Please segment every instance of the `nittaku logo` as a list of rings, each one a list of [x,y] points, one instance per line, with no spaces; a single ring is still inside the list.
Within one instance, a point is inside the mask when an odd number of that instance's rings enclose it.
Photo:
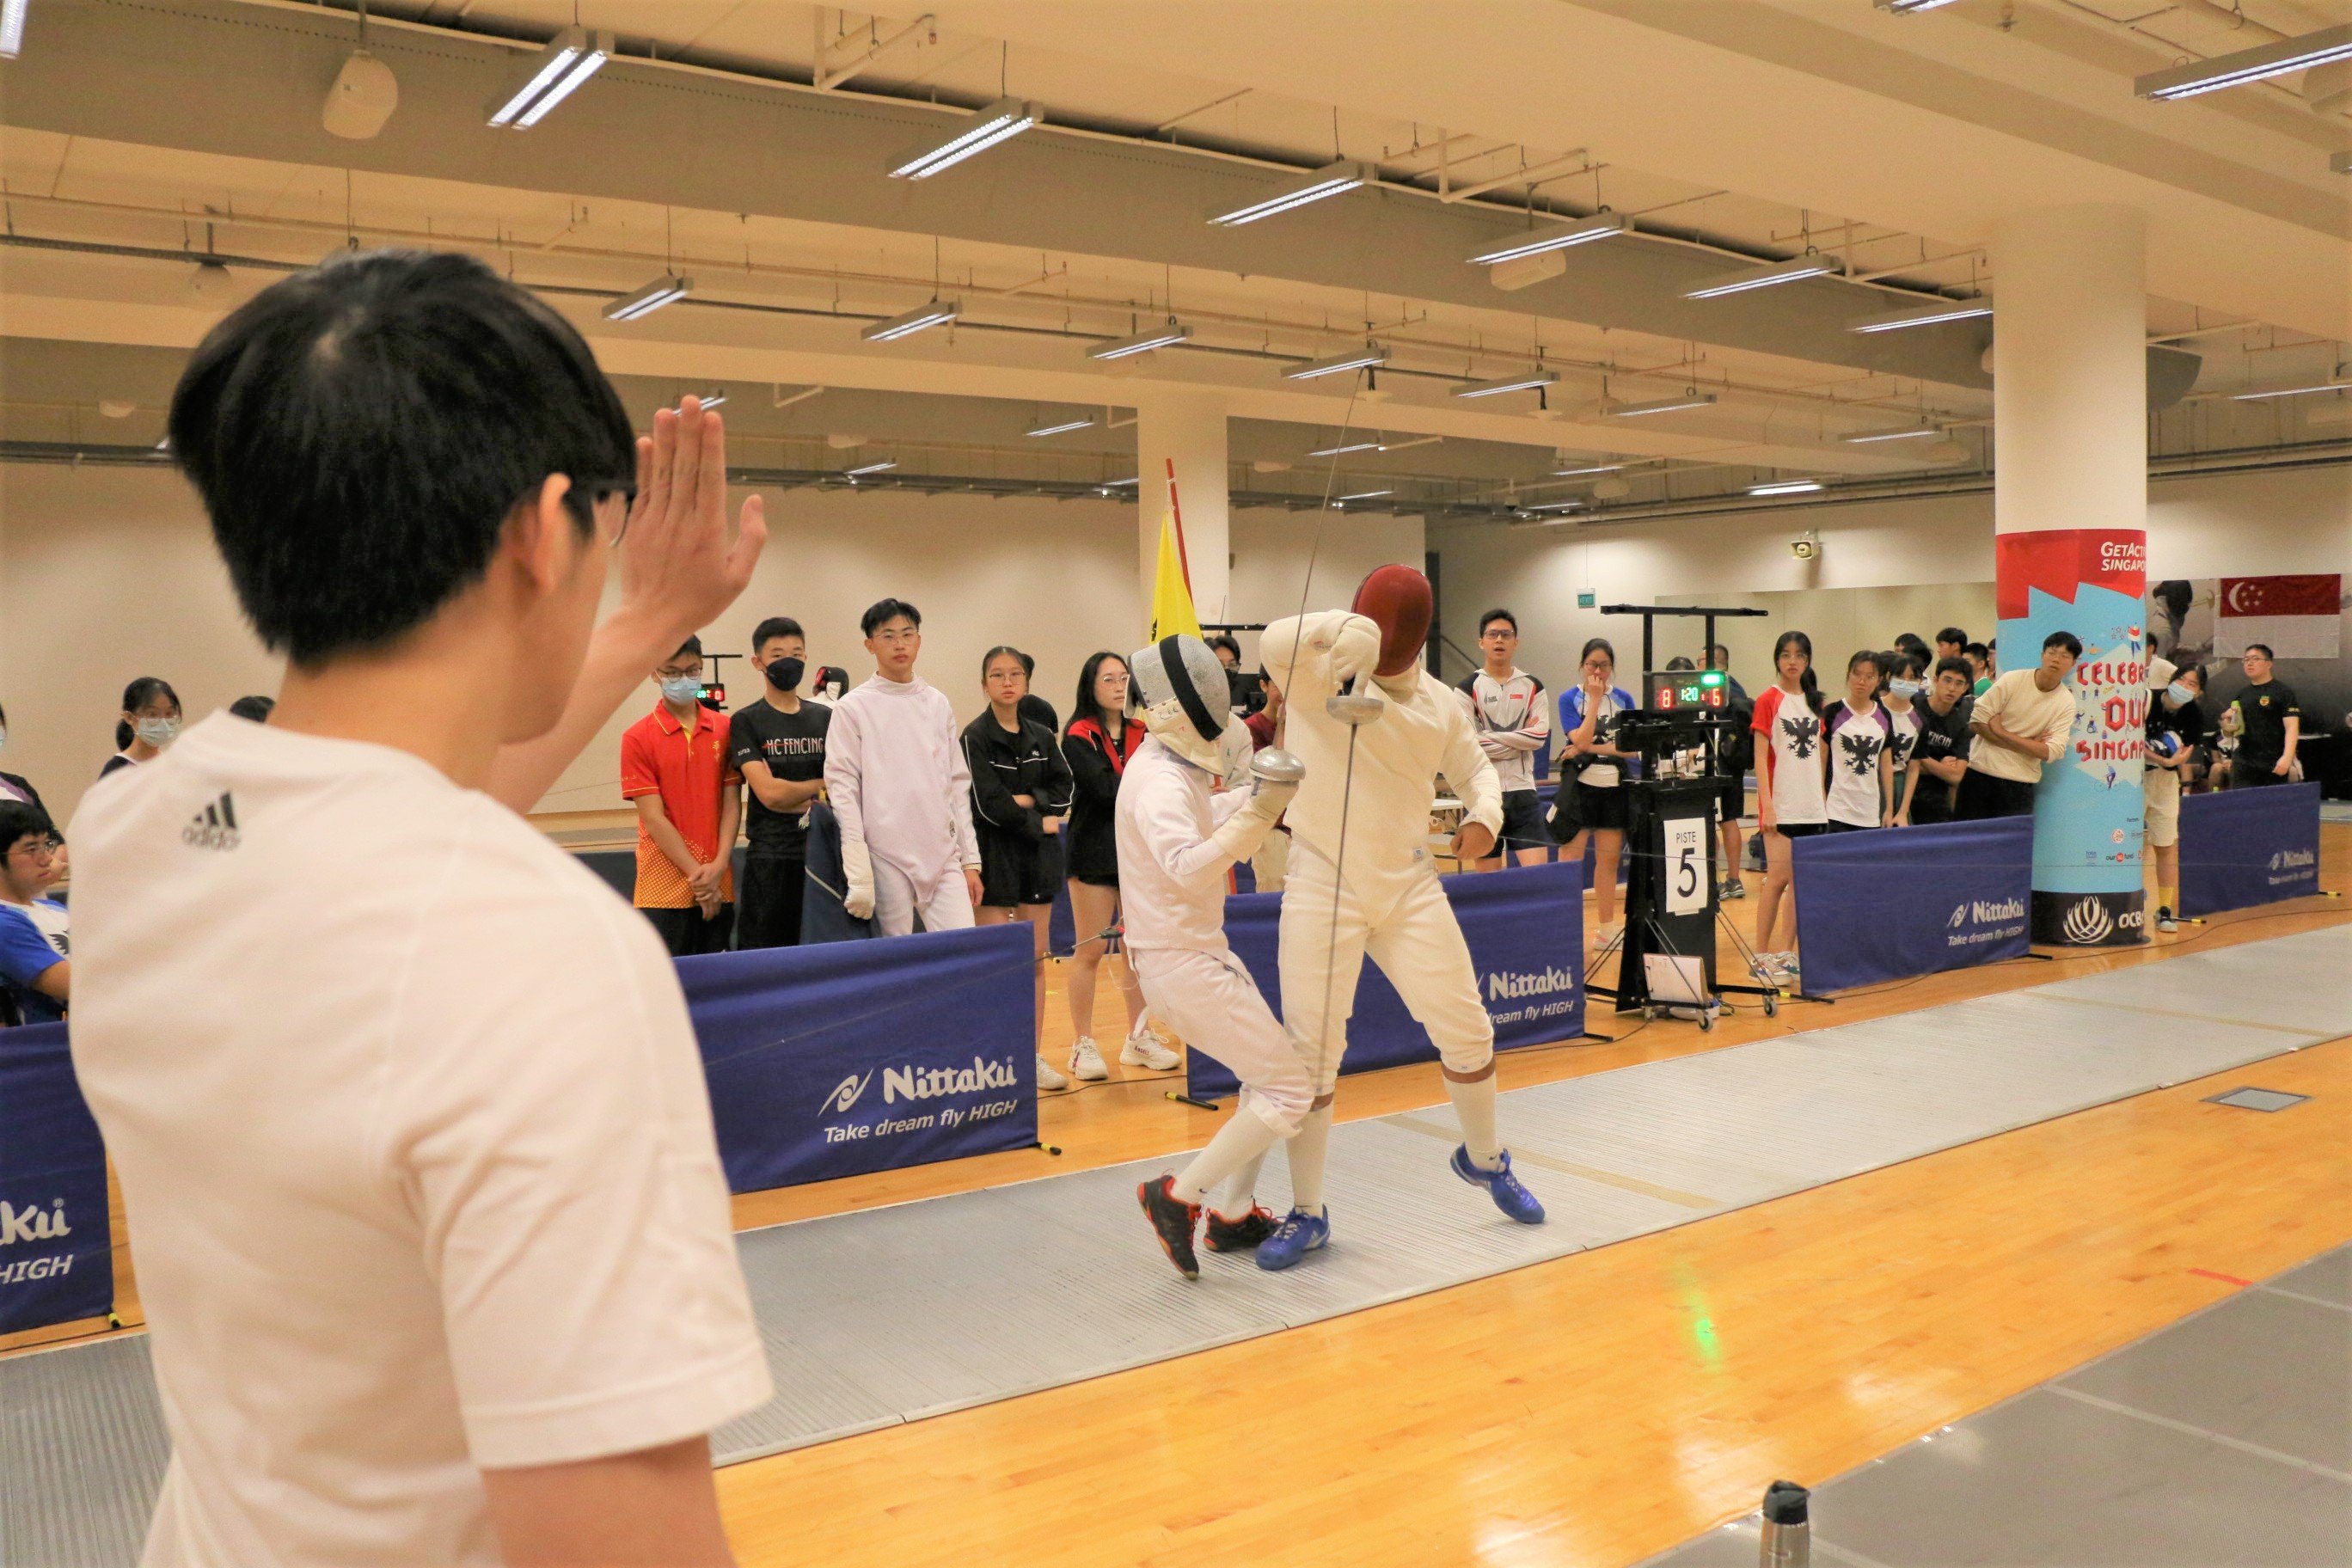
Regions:
[[[2079,945],[2095,945],[2105,940],[2114,931],[2114,922],[2103,903],[2095,897],[2086,897],[2076,901],[2068,910],[2063,921],[2063,933],[2069,943]]]
[[[821,1110],[827,1113],[845,1113],[858,1101],[874,1075],[870,1069],[864,1077],[854,1075],[845,1079],[824,1100]]]
[[[976,1057],[969,1068],[883,1068],[883,1095],[886,1105],[900,1100],[917,1100],[992,1090],[1016,1089],[1018,1082],[1012,1061],[989,1062]]]
[[[1489,1000],[1575,992],[1579,984],[1574,972],[1549,966],[1542,971],[1530,973],[1491,972],[1487,977]]]
[[[66,1219],[64,1199],[54,1199],[52,1209],[46,1212],[35,1205],[20,1210],[0,1200],[0,1246],[12,1245],[21,1241],[46,1240],[62,1238],[71,1234]]]
[[[2284,850],[2274,853],[2271,858],[2269,868],[2273,871],[2315,867],[2316,863],[2315,852],[2305,850]]]
[[[2009,900],[1993,901],[1982,900],[1965,901],[1956,908],[1948,922],[1950,928],[1957,929],[1971,921],[1980,923],[2023,918],[2026,912],[2024,900],[2013,898]]]

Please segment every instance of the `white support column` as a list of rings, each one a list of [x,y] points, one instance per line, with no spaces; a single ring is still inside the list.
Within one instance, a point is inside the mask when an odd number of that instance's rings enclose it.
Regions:
[[[2034,668],[2045,637],[2062,630],[2079,637],[2084,650],[2071,678],[2078,712],[2066,752],[2043,769],[2034,813],[2032,936],[2037,942],[2091,946],[2145,941],[2141,757],[2147,689],[2144,636],[2147,437],[2144,216],[2130,207],[2088,205],[2021,212],[1994,229],[1995,526],[1999,667],[2005,672]]]
[[[1219,394],[1153,394],[1139,402],[1137,428],[1139,465],[1137,527],[1142,603],[1150,605],[1155,579],[1160,526],[1169,508],[1168,465],[1172,458],[1195,606],[1202,622],[1230,620],[1229,574],[1228,445],[1225,400]]]

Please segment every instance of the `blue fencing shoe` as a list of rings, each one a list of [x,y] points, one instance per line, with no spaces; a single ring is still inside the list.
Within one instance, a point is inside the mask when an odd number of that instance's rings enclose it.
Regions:
[[[1279,1270],[1297,1265],[1307,1254],[1324,1248],[1329,1238],[1328,1218],[1293,1209],[1271,1236],[1255,1249],[1256,1265],[1265,1270]]]
[[[1482,1171],[1471,1163],[1465,1146],[1457,1145],[1450,1160],[1451,1169],[1465,1181],[1486,1188],[1497,1207],[1512,1220],[1528,1225],[1543,1224],[1547,1215],[1540,1203],[1512,1173],[1508,1151],[1500,1152],[1501,1167],[1494,1172]]]

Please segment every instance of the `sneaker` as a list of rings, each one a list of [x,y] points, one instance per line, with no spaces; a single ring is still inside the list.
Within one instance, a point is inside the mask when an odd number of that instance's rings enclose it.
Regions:
[[[1058,1090],[1069,1088],[1069,1079],[1041,1056],[1036,1058],[1036,1088],[1042,1091]]]
[[[1181,1058],[1167,1047],[1152,1030],[1148,1018],[1139,1021],[1124,1044],[1119,1056],[1122,1066],[1144,1068],[1156,1071],[1168,1071],[1181,1066]]]
[[[1246,1250],[1256,1247],[1275,1234],[1277,1223],[1270,1212],[1262,1206],[1255,1206],[1240,1219],[1227,1219],[1212,1209],[1207,1212],[1203,1244],[1209,1251],[1223,1253]]]
[[[1591,939],[1595,945],[1605,945],[1622,936],[1625,926],[1622,920],[1597,926],[1593,929]]]
[[[1718,900],[1724,901],[1747,899],[1748,895],[1744,880],[1735,876],[1725,879],[1718,889]]]
[[[1255,1252],[1258,1268],[1271,1271],[1287,1268],[1298,1263],[1307,1254],[1325,1248],[1329,1239],[1329,1226],[1328,1216],[1310,1215],[1295,1207]]]
[[[2165,933],[2174,933],[2178,931],[2179,926],[2173,911],[2168,907],[2159,907],[2157,917],[2157,931]]]
[[[1490,1173],[1472,1165],[1465,1146],[1458,1144],[1450,1160],[1451,1170],[1465,1181],[1486,1188],[1496,1205],[1510,1219],[1527,1226],[1545,1223],[1545,1212],[1539,1201],[1512,1173],[1508,1151],[1500,1152],[1501,1167]]]
[[[1081,1037],[1075,1042],[1070,1058],[1070,1074],[1082,1080],[1096,1081],[1107,1079],[1109,1074],[1095,1041],[1091,1037]]]
[[[1783,984],[1792,977],[1793,956],[1788,953],[1759,952],[1750,969],[1757,978],[1774,984]]]
[[[1199,1206],[1181,1202],[1171,1195],[1172,1176],[1166,1175],[1138,1185],[1138,1200],[1169,1258],[1187,1279],[1197,1279],[1200,1272],[1194,1247],[1193,1234],[1201,1214]]]

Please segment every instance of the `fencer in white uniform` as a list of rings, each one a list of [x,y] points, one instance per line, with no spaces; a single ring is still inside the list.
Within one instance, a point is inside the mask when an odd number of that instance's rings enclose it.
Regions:
[[[1279,967],[1285,1021],[1305,1053],[1317,1100],[1288,1149],[1295,1206],[1276,1235],[1257,1249],[1262,1268],[1286,1268],[1327,1244],[1329,1232],[1322,1189],[1336,1089],[1362,959],[1370,955],[1434,1043],[1465,1141],[1451,1158],[1454,1173],[1487,1189],[1499,1209],[1520,1223],[1542,1223],[1542,1205],[1516,1178],[1496,1131],[1494,1035],[1465,938],[1439,881],[1426,840],[1435,775],[1443,773],[1465,809],[1454,853],[1466,860],[1490,854],[1502,819],[1499,782],[1457,693],[1420,667],[1433,607],[1427,579],[1407,566],[1384,566],[1365,580],[1353,611],[1316,613],[1274,623],[1260,637],[1261,660],[1286,700],[1286,738],[1305,768],[1305,783],[1286,811],[1293,848],[1280,911]]]
[[[826,734],[825,791],[841,829],[846,910],[858,919],[873,916],[882,935],[908,935],[919,914],[926,930],[964,929],[974,925],[972,897],[965,872],[977,872],[981,862],[971,816],[970,772],[952,709],[945,696],[917,676],[902,682],[876,675],[837,700]]]
[[[1255,852],[1298,789],[1299,768],[1291,754],[1273,748],[1250,754],[1247,730],[1226,716],[1223,668],[1202,638],[1176,634],[1136,653],[1129,661],[1134,696],[1150,733],[1127,762],[1114,816],[1126,948],[1154,1016],[1170,1023],[1194,1050],[1204,1051],[1231,1068],[1243,1086],[1235,1113],[1182,1172],[1144,1182],[1137,1196],[1171,1260],[1190,1279],[1198,1275],[1193,1237],[1203,1205],[1210,1208],[1204,1243],[1213,1251],[1239,1251],[1261,1244],[1276,1228],[1272,1216],[1255,1204],[1255,1182],[1273,1144],[1297,1132],[1313,1097],[1301,1055],[1227,943],[1223,921],[1226,871]],[[1215,792],[1229,778],[1240,786]]]

